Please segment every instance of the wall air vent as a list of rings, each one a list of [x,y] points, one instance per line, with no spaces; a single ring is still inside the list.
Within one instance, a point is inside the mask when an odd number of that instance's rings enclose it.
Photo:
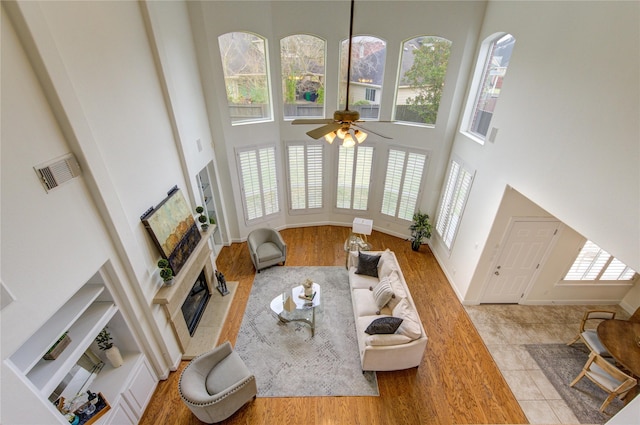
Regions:
[[[56,188],[62,184],[80,175],[81,172],[79,164],[73,154],[70,153],[63,156],[39,165],[34,168],[46,191],[48,192]]]

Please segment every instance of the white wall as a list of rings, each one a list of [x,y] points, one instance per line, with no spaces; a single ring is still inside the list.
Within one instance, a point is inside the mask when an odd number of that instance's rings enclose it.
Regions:
[[[477,173],[453,251],[449,255],[438,240],[433,241],[434,249],[459,295],[463,299],[476,296],[481,279],[474,278],[475,268],[487,265],[479,262],[488,239],[506,186],[510,185],[543,209],[633,268],[640,269],[640,181],[638,177],[639,143],[640,135],[638,125],[640,90],[638,49],[640,42],[638,20],[639,4],[635,2],[489,2],[480,39],[500,31],[515,35],[516,44],[491,126],[499,130],[495,142],[482,146],[461,134],[456,135],[453,152],[475,168]],[[563,297],[577,297],[575,293]]]
[[[292,126],[289,121],[282,121],[282,93],[280,73],[279,40],[289,35],[301,33],[316,35],[326,40],[327,46],[325,103],[327,116],[332,116],[333,111],[345,105],[338,105],[338,63],[340,42],[349,36],[349,3],[344,1],[271,2],[220,2],[188,3],[201,63],[201,69],[208,105],[214,105],[219,111],[219,127],[212,130],[221,135],[214,138],[217,155],[227,160],[218,162],[223,186],[228,199],[234,199],[230,228],[233,240],[243,240],[251,229],[244,223],[234,148],[261,143],[276,143],[280,157],[280,182],[282,215],[261,225],[289,227],[319,224],[336,224],[351,225],[353,214],[338,213],[333,207],[333,179],[328,177],[324,211],[319,214],[294,215],[287,212],[286,185],[284,170],[284,142],[309,140],[306,134],[314,126]],[[384,80],[385,88],[382,97],[381,120],[389,120],[391,116],[401,45],[404,40],[423,34],[441,36],[453,42],[446,83],[436,127],[432,128],[395,124],[368,123],[369,128],[394,138],[389,141],[370,135],[366,142],[379,152],[375,161],[372,187],[382,187],[384,176],[380,170],[386,169],[382,154],[391,144],[421,148],[429,151],[430,158],[420,208],[433,216],[442,182],[441,175],[446,165],[464,91],[470,61],[474,54],[476,40],[484,10],[485,2],[392,2],[360,1],[355,5],[354,34],[372,34],[387,41],[387,61]],[[250,31],[267,38],[272,89],[275,107],[274,122],[231,126],[227,114],[227,103],[217,40],[218,36],[231,31]],[[374,227],[392,234],[408,236],[408,222],[389,219],[378,213],[382,192],[375,190],[371,193],[370,210],[360,215],[374,219]],[[337,146],[327,146],[330,153],[325,171],[327,176],[336,176]],[[243,19],[228,19],[241,14]]]

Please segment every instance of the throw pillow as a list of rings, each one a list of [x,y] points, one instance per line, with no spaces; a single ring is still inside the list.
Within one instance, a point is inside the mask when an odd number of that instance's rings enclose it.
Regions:
[[[412,339],[418,339],[422,335],[420,322],[416,312],[411,305],[407,298],[402,298],[398,304],[393,310],[393,315],[404,319],[398,329],[398,333],[406,336]]]
[[[394,257],[392,253],[388,249],[382,253],[380,260],[378,264],[378,276],[382,277],[390,275],[393,271],[397,270],[397,264]]]
[[[400,325],[404,319],[393,317],[382,317],[372,321],[365,331],[368,335],[381,334],[393,334]]]
[[[389,278],[382,278],[373,290],[374,299],[377,306],[380,309],[387,305],[394,295],[394,293],[389,282]]]
[[[373,277],[378,277],[378,271],[377,266],[380,259],[380,255],[371,255],[360,252],[359,255],[358,266],[355,274],[362,274]]]

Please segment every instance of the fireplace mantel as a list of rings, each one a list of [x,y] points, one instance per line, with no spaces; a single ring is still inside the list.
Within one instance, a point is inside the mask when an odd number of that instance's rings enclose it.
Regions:
[[[181,307],[194,283],[204,268],[208,291],[212,294],[213,288],[214,270],[210,259],[212,252],[208,242],[215,229],[216,225],[210,225],[207,231],[202,232],[200,241],[191,254],[180,271],[174,278],[174,284],[170,286],[164,286],[159,289],[153,300],[153,304],[158,304],[162,306],[175,334],[181,349],[184,354],[191,340],[191,336],[186,323],[182,314]]]

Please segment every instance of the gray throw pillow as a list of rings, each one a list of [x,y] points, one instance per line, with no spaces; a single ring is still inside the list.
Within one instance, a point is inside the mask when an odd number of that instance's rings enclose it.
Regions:
[[[358,267],[355,273],[360,274],[378,278],[378,271],[377,267],[380,259],[380,255],[371,255],[360,252],[359,255]]]
[[[379,334],[393,334],[397,330],[401,323],[402,323],[403,319],[395,317],[384,317],[373,320],[364,332],[370,335]]]

